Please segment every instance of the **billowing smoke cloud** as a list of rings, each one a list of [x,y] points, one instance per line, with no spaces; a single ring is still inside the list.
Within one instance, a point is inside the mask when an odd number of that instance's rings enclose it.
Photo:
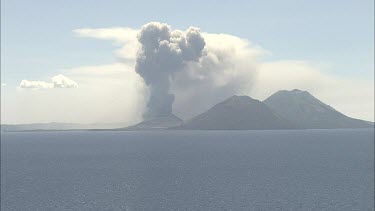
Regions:
[[[172,31],[169,25],[156,22],[152,22],[143,26],[140,31],[137,38],[141,45],[141,49],[136,60],[136,71],[144,80],[150,90],[150,97],[144,119],[149,119],[162,116],[166,116],[172,113],[172,106],[174,99],[174,95],[170,93],[171,81],[175,73],[181,70],[186,66],[188,62],[198,62],[202,55],[206,43],[198,28],[192,27],[188,28],[185,32],[178,30]]]
[[[249,94],[256,81],[259,58],[267,54],[265,50],[253,44],[248,40],[228,34],[216,34],[201,32],[192,26],[184,32],[177,30],[172,31],[167,24],[155,23],[150,23],[139,29],[119,28],[79,29],[74,31],[79,37],[87,37],[107,40],[111,40],[122,45],[120,49],[114,51],[121,61],[137,70],[137,75],[141,75],[144,81],[152,92],[164,93],[163,97],[157,98],[153,94],[149,104],[153,106],[154,110],[148,109],[145,118],[170,114],[171,106],[173,100],[173,113],[184,119],[188,119],[206,110],[215,104],[235,94]],[[155,85],[160,89],[151,89],[151,82]]]
[[[22,80],[20,83],[19,88],[28,89],[41,89],[60,88],[77,88],[78,86],[76,82],[69,78],[61,74],[52,77],[51,82],[41,81],[36,81]]]

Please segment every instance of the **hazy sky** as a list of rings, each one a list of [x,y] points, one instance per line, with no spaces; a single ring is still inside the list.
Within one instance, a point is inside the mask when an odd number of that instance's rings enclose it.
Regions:
[[[308,1],[296,0],[274,1],[192,1],[114,1],[70,0],[60,1],[38,0],[31,1],[17,0],[1,0],[1,72],[2,94],[6,96],[17,95],[17,100],[9,100],[9,107],[14,107],[12,103],[28,102],[14,93],[23,79],[48,81],[52,77],[72,69],[89,66],[113,64],[119,61],[114,52],[123,44],[116,42],[106,42],[102,40],[80,38],[73,30],[87,28],[129,27],[136,30],[149,21],[166,22],[176,29],[186,30],[190,26],[199,27],[203,32],[228,34],[249,40],[253,44],[262,48],[268,54],[260,58],[268,68],[276,64],[281,64],[280,69],[289,69],[285,62],[295,61],[291,67],[299,69],[294,65],[303,63],[323,74],[349,81],[353,79],[353,84],[364,82],[373,85],[374,69],[374,1],[370,0],[322,1],[324,0]],[[344,113],[357,117],[373,120],[373,105],[366,101],[367,108],[361,108],[361,104],[346,106],[344,100],[335,102],[333,94],[322,95],[323,99],[331,100],[332,105],[344,109]],[[2,109],[2,113],[8,113],[7,119],[1,118],[6,122],[20,122],[22,118],[8,114],[12,112],[18,113],[15,109],[6,110]],[[41,119],[30,117],[24,122],[47,121],[69,121],[56,116]],[[251,92],[257,97],[262,98],[268,93]],[[370,91],[362,98],[368,98],[374,91]],[[365,90],[371,86],[365,86]]]

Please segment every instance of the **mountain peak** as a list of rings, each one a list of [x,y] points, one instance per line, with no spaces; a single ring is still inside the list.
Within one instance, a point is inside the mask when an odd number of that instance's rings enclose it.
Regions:
[[[306,91],[298,89],[294,89],[292,90],[280,90],[275,93],[276,94],[291,94],[296,95],[301,94],[299,95],[303,94],[302,95],[304,94],[305,95],[309,95],[313,96],[307,91]]]
[[[229,98],[226,100],[244,100],[253,99],[251,97],[244,95],[234,95]]]
[[[248,103],[254,101],[259,101],[257,100],[245,95],[234,95],[230,97],[222,102],[223,103],[227,103],[231,102],[236,103]]]
[[[272,95],[263,101],[266,105],[284,117],[290,120],[296,124],[304,128],[349,128],[368,127],[368,125],[362,121],[358,120],[348,117],[332,108],[332,107],[324,103],[306,91],[303,91],[296,89],[289,91],[285,90],[281,90]]]
[[[242,130],[265,129],[291,129],[296,128],[289,121],[283,118],[272,111],[263,103],[259,100],[253,99],[248,96],[240,96],[234,95],[226,100],[213,106],[212,108],[188,121],[180,128],[185,129],[214,130]]]

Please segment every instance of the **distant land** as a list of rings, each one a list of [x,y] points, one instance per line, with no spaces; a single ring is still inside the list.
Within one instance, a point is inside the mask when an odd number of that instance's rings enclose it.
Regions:
[[[102,129],[106,130],[107,129],[120,128],[125,126],[125,124],[117,123],[111,123],[105,124],[107,123],[99,124],[88,124],[70,123],[66,123],[53,122],[49,123],[43,123],[21,124],[2,124],[1,126],[1,130],[2,132],[13,131],[46,131],[67,130],[81,130],[98,129]]]
[[[183,125],[183,121],[179,118],[173,114],[171,114],[168,116],[160,117],[156,118],[146,121],[144,121],[135,125],[124,128],[122,129],[131,130],[158,129],[165,129],[178,127],[182,125]]]
[[[67,130],[123,130],[127,131],[138,130],[239,130],[273,130],[296,129],[328,129],[351,128],[374,128],[374,123],[349,117],[343,114],[316,98],[308,92],[295,89],[291,91],[282,90],[275,93],[262,102],[247,96],[233,96],[215,105],[211,108],[191,119],[184,122],[179,118],[173,114],[144,121],[132,126],[124,127],[120,124],[84,124],[62,123],[43,123],[31,124],[9,125],[1,125],[1,132],[32,131]]]

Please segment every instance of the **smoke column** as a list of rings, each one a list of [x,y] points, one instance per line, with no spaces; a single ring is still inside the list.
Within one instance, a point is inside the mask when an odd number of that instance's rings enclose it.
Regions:
[[[172,106],[174,99],[174,95],[169,93],[171,81],[174,73],[180,70],[189,62],[193,61],[197,62],[202,55],[206,43],[200,32],[200,28],[190,27],[184,32],[179,30],[172,31],[169,25],[162,23],[152,22],[143,26],[137,36],[138,40],[142,46],[140,51],[137,56],[135,70],[142,77],[149,88],[150,92],[150,98],[147,106],[147,110],[144,116],[144,120],[170,115],[172,112]]]

